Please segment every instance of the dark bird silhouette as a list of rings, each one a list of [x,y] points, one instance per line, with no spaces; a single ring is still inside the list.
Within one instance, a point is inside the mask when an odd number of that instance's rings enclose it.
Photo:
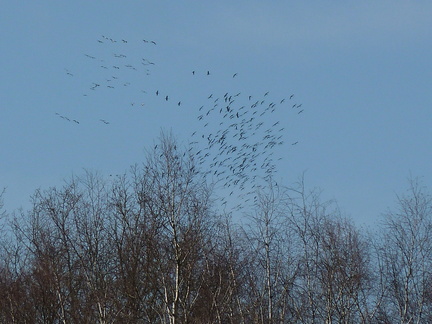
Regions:
[[[195,71],[192,71],[192,74],[195,75]]]
[[[294,145],[298,144],[298,141],[295,142],[290,145]]]
[[[181,101],[179,101],[178,104],[179,107],[181,105]]]
[[[159,92],[157,89],[156,94],[158,97]]]
[[[304,110],[303,109],[299,111],[298,114],[302,113]]]
[[[109,124],[109,122],[103,119],[101,119],[99,120],[105,124]]]
[[[291,99],[295,96],[294,95],[295,94],[290,95],[289,99]]]
[[[166,101],[168,101],[168,98],[169,100],[168,94],[165,98]]]
[[[235,75],[234,73],[232,77],[235,78],[236,77],[238,73],[235,73]]]
[[[207,71],[207,75],[210,75],[210,73],[211,72]]]

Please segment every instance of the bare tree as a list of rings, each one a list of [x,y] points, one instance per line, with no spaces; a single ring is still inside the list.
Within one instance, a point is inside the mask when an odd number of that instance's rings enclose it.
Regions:
[[[385,303],[383,307],[383,314],[393,323],[424,323],[432,321],[432,302],[431,298],[432,258],[432,197],[417,179],[411,179],[408,194],[398,197],[398,210],[386,213],[384,226],[385,232],[383,237],[381,253],[384,265],[384,275],[386,280]]]
[[[193,156],[180,150],[172,135],[166,135],[162,134],[160,142],[156,145],[154,151],[148,155],[139,179],[134,181],[142,184],[139,194],[141,204],[148,212],[158,231],[158,255],[161,259],[157,264],[157,280],[161,291],[163,308],[158,310],[162,321],[173,323],[187,323],[190,319],[195,304],[200,294],[205,268],[204,250],[207,238],[206,233],[209,229],[210,193],[198,171]]]
[[[205,257],[206,270],[204,276],[203,285],[200,298],[197,300],[196,311],[200,312],[201,323],[247,323],[250,317],[247,297],[248,269],[251,257],[248,242],[239,227],[232,221],[232,214],[224,214],[220,217],[215,229],[212,233],[212,243],[211,250],[207,250]]]
[[[253,257],[250,266],[254,269],[249,272],[251,277],[249,294],[254,297],[255,301],[251,312],[256,312],[254,321],[258,323],[283,323],[291,319],[291,312],[288,301],[296,268],[291,249],[291,232],[287,222],[286,214],[287,210],[287,191],[270,178],[265,185],[258,190],[254,213],[250,217],[249,227],[246,233]]]
[[[294,190],[289,207],[291,214],[291,225],[296,234],[296,251],[298,263],[298,274],[294,284],[295,288],[291,299],[297,317],[297,321],[301,323],[369,323],[371,320],[368,309],[370,301],[369,295],[371,287],[370,256],[370,250],[365,237],[346,219],[342,218],[331,202],[321,202],[318,194],[315,190],[307,194],[303,180],[299,183],[299,189]]]
[[[140,176],[134,168],[131,183],[123,176],[117,178],[112,187],[111,205],[113,206],[113,218],[111,227],[113,254],[116,263],[115,270],[117,280],[116,284],[117,298],[122,308],[121,316],[122,322],[129,323],[150,322],[154,323],[161,322],[163,317],[160,310],[163,309],[161,298],[161,291],[157,279],[159,262],[164,262],[160,254],[158,238],[162,229],[157,219],[152,212],[152,206],[148,200],[147,190],[150,185],[149,178]]]

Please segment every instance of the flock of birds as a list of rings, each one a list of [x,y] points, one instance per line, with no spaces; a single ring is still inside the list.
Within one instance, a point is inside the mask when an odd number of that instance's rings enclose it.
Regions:
[[[213,182],[220,184],[222,188],[229,189],[225,192],[229,197],[234,195],[242,201],[247,202],[255,198],[256,186],[260,186],[261,179],[265,181],[272,177],[277,169],[276,165],[277,161],[282,159],[280,147],[285,144],[284,136],[286,132],[283,119],[287,118],[289,112],[299,115],[303,112],[302,104],[293,103],[294,95],[277,100],[271,99],[270,92],[266,92],[260,96],[244,95],[240,92],[234,93],[227,92],[218,96],[211,94],[207,97],[207,103],[198,108],[197,118],[200,123],[198,130],[192,133],[192,140],[190,144],[197,145],[199,151],[195,152],[199,164],[203,164],[206,175],[210,176]],[[290,146],[297,145],[298,141],[290,142]],[[223,204],[227,202],[226,198],[222,197]],[[235,207],[240,208],[243,204],[239,204]]]
[[[273,98],[269,90],[259,95],[239,92],[211,93],[206,96],[200,106],[195,108],[197,129],[191,132],[190,146],[189,150],[205,172],[206,176],[224,191],[221,198],[222,204],[226,205],[229,201],[240,201],[234,208],[239,209],[245,203],[256,198],[256,187],[275,174],[277,161],[282,159],[280,147],[284,145],[297,146],[298,141],[285,142],[286,126],[285,122],[289,114],[295,116],[303,113],[302,104],[294,103],[294,93],[284,98]],[[127,73],[140,73],[140,76],[149,77],[157,63],[144,57],[130,61],[128,52],[120,51],[112,53],[112,47],[108,57],[98,58],[94,55],[84,54],[100,72],[97,74],[98,80],[92,82],[82,95],[87,98],[105,88],[108,91],[133,87],[140,97],[128,103],[132,107],[147,107],[149,96],[153,96],[152,100],[158,99],[177,107],[192,108],[190,104],[185,105],[179,98],[175,98],[161,89],[149,90],[149,87],[143,88],[143,82],[137,85],[127,77]],[[102,46],[106,44],[124,45],[129,44],[127,39],[116,40],[109,37],[104,36],[96,41]],[[209,70],[190,70],[192,77],[201,76],[210,78],[214,74]],[[79,121],[56,112],[57,116],[66,121],[80,125]],[[157,46],[156,41],[143,39],[142,46]],[[98,122],[109,126],[110,122],[101,117]],[[67,77],[74,77],[74,73],[65,68]],[[233,79],[239,79],[239,72],[228,76]]]

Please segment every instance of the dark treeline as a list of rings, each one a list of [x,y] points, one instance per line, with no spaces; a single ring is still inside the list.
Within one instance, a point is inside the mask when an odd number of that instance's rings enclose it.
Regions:
[[[358,228],[348,219],[343,217],[333,203],[320,201],[319,192],[307,190],[301,181],[297,186],[286,188],[271,181],[258,190],[254,207],[242,217],[247,220],[240,226],[229,213],[219,213],[209,185],[188,150],[181,151],[172,136],[163,136],[143,164],[132,168],[126,175],[105,179],[89,171],[84,176],[73,178],[62,187],[36,191],[32,198],[32,209],[7,215],[0,212],[4,223],[0,254],[0,323],[295,323],[432,323],[432,203],[430,195],[416,180],[411,180],[408,193],[398,198],[398,205],[384,216],[379,229],[372,234]]]

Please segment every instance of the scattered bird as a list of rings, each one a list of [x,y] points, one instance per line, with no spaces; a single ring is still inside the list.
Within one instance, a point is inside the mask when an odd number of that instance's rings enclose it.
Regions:
[[[238,74],[239,73],[234,73],[232,77],[235,78]]]

